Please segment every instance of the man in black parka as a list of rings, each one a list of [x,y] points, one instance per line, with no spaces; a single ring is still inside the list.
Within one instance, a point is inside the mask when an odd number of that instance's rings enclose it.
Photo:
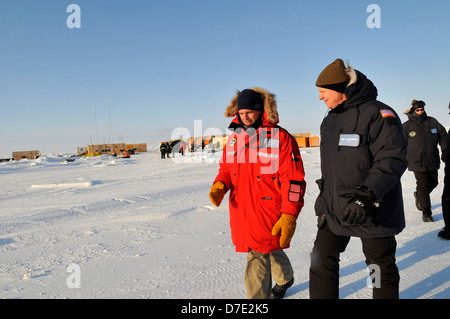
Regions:
[[[441,199],[444,224],[444,228],[438,233],[438,237],[443,239],[450,240],[450,155],[448,154],[450,151],[450,129],[447,135],[447,144],[445,156],[444,179],[444,185]],[[450,109],[450,101],[449,103],[449,111]]]
[[[339,298],[339,256],[345,249],[352,236],[361,238],[363,251],[373,280],[373,298],[399,298],[399,273],[395,261],[396,242],[395,237],[405,226],[401,181],[401,177],[407,167],[405,138],[401,123],[395,111],[390,107],[377,100],[377,89],[365,75],[349,66],[346,67],[342,59],[337,59],[321,72],[316,82],[319,92],[319,98],[325,102],[330,111],[321,124],[321,140],[320,145],[322,178],[317,181],[320,192],[315,204],[315,209],[318,216],[318,231],[311,256],[310,279],[310,298]]]
[[[440,145],[442,153],[442,160],[445,161],[445,157],[447,145],[447,133],[444,127],[434,118],[427,115],[424,108],[426,102],[413,100],[410,109],[403,112],[408,116],[408,120],[403,125],[407,140],[407,148],[408,170],[413,171],[416,179],[416,191],[414,194],[417,208],[422,211],[422,218],[424,222],[433,222],[431,207],[430,194],[434,188],[438,185],[438,171],[440,167],[440,160],[439,151],[437,146]]]

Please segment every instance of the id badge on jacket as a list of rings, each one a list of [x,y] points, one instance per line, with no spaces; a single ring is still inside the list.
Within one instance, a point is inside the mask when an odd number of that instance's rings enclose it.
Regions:
[[[339,141],[339,146],[356,147],[358,147],[360,143],[360,136],[357,134],[340,134]]]

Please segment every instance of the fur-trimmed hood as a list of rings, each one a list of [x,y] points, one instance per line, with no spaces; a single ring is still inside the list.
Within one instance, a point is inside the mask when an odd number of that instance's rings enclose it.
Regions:
[[[411,115],[413,113],[412,106],[409,108],[407,109],[402,113],[406,115]]]
[[[268,122],[272,125],[276,125],[279,121],[279,118],[277,110],[277,103],[275,97],[275,95],[264,89],[256,87],[249,88],[261,94],[264,99],[264,107],[263,122]],[[226,117],[238,117],[238,112],[237,99],[240,92],[241,91],[237,91],[235,96],[233,98],[230,103],[226,108],[224,113]]]
[[[369,100],[373,100],[377,98],[378,92],[372,81],[367,78],[364,74],[348,65],[347,66],[346,71],[349,76],[349,81],[346,88],[345,92],[344,92],[347,99],[343,104],[343,107],[346,109],[358,106]]]
[[[348,87],[353,84],[357,82],[357,74],[354,68],[349,65],[349,62],[347,62],[346,72],[348,75],[350,79],[347,85],[347,87]]]
[[[403,112],[403,114],[408,115],[414,114],[414,110],[417,108],[421,107],[424,108],[426,104],[422,101],[414,99],[411,103],[411,107]],[[450,108],[450,104],[449,102],[449,106]]]
[[[404,114],[408,116],[408,117],[413,116],[415,115],[414,108],[412,105],[410,108],[405,110],[403,113]],[[421,114],[426,114],[425,110],[424,113]]]

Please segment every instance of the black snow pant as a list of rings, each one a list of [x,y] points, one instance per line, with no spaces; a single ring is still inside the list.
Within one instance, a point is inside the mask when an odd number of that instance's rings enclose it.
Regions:
[[[415,177],[416,181],[416,186],[417,196],[421,207],[423,212],[427,214],[431,215],[431,204],[430,195],[433,190],[438,184],[438,171],[434,171],[432,172],[414,172]]]
[[[450,231],[450,165],[446,165],[445,168],[444,185],[442,197],[441,201],[442,203],[442,207],[444,223],[444,228],[446,231]]]
[[[318,230],[311,257],[309,289],[311,299],[339,299],[339,260],[340,253],[345,251],[351,237],[335,235],[329,228],[326,223],[323,227]],[[395,236],[383,238],[361,238],[363,252],[370,270],[373,283],[373,299],[399,299],[399,284],[400,278],[398,269],[395,262],[396,243]]]

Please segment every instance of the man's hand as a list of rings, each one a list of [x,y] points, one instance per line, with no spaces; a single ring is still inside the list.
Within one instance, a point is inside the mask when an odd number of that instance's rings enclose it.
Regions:
[[[369,189],[363,189],[359,188],[357,194],[355,194],[344,209],[343,214],[343,221],[353,225],[361,225],[367,222],[368,218],[372,215],[374,196]]]
[[[364,224],[367,220],[369,215],[368,207],[362,201],[358,199],[354,199],[344,208],[343,217],[343,221],[349,223],[349,224],[358,225]]]
[[[289,243],[295,232],[296,226],[296,219],[298,218],[292,215],[286,214],[283,213],[278,221],[277,221],[272,230],[272,235],[274,236],[281,232],[280,241],[280,247],[284,247]]]
[[[219,181],[215,183],[214,184],[211,189],[209,195],[209,197],[212,203],[216,206],[220,206],[221,202],[223,199],[226,192],[226,189],[225,184]]]

